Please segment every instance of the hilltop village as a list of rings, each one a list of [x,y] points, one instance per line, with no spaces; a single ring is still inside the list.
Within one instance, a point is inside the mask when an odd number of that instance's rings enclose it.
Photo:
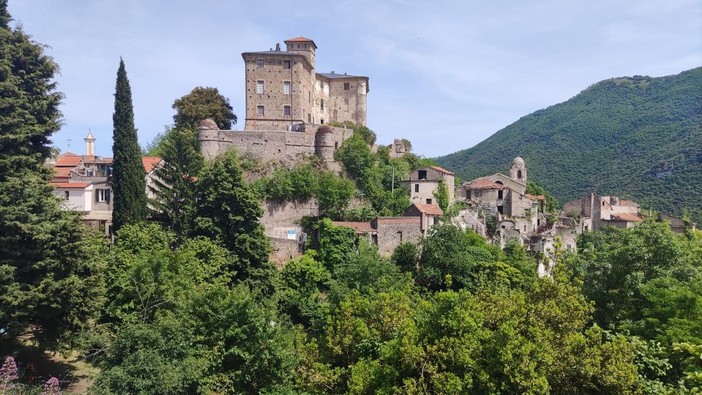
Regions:
[[[299,36],[265,51],[243,52],[246,107],[240,123],[228,99],[215,88],[198,86],[173,102],[173,124],[145,148],[139,145],[130,85],[124,60],[120,59],[115,82],[112,140],[114,158],[95,151],[97,131],[86,131],[84,151],[57,154],[49,139],[61,126],[61,97],[53,77],[59,66],[20,27],[10,28],[6,1],[0,1],[1,122],[0,169],[0,393],[207,394],[536,393],[698,393],[702,323],[702,234],[689,221],[655,221],[630,200],[593,193],[559,206],[552,196],[534,182],[543,160],[527,150],[511,151],[502,164],[459,181],[456,168],[416,155],[408,139],[381,141],[367,125],[369,78],[352,72],[317,72],[315,41]],[[506,145],[494,153],[507,154]]]
[[[382,255],[388,256],[403,242],[419,244],[435,224],[445,220],[475,232],[501,246],[515,242],[542,256],[538,274],[548,274],[557,242],[564,249],[575,250],[577,234],[609,226],[629,228],[643,220],[639,206],[633,202],[613,196],[589,195],[566,204],[561,212],[547,212],[545,195],[528,193],[528,166],[522,158],[515,157],[506,174],[498,173],[456,184],[454,173],[438,166],[425,166],[412,170],[406,178],[397,180],[397,187],[406,190],[410,204],[400,216],[378,216],[368,221],[334,221],[335,225],[350,228],[376,246]],[[343,167],[335,158],[335,153],[354,132],[348,125],[365,126],[369,77],[337,73],[317,73],[315,62],[317,47],[313,40],[300,37],[285,41],[285,51],[278,45],[268,51],[242,53],[245,65],[246,113],[244,130],[220,130],[214,121],[208,119],[200,121],[198,133],[200,151],[206,159],[212,159],[232,149],[261,163],[273,163],[277,166],[292,167],[314,157],[323,168],[342,174]],[[94,155],[94,138],[90,133],[85,137],[86,147],[84,156],[67,152],[46,163],[56,171],[52,182],[56,194],[64,199],[64,208],[82,212],[86,223],[109,234],[112,208],[110,179],[111,159]],[[279,263],[300,255],[304,251],[307,235],[302,223],[304,217],[319,215],[319,206],[314,198],[304,201],[264,201],[262,223],[273,247],[272,258]],[[147,187],[154,184],[154,168],[163,163],[159,157],[143,157]],[[386,148],[390,157],[397,158],[410,153],[411,149],[399,138]],[[447,193],[447,213],[442,210],[437,197],[443,187]],[[363,199],[358,197],[352,204],[363,206]],[[374,144],[371,149],[375,152],[380,148]]]

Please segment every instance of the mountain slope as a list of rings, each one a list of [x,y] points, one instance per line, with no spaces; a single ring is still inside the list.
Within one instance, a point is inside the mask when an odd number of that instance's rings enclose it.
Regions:
[[[617,195],[635,200],[644,207],[679,215],[686,209],[698,223],[702,223],[702,67],[671,76],[655,78],[638,76],[609,79],[593,85],[567,101],[530,114],[501,130],[474,147],[435,159],[440,165],[452,170],[463,179],[467,180],[499,171],[507,171],[513,158],[518,155],[525,159],[529,172],[529,179],[546,188],[562,202],[578,197],[593,190],[602,195]]]

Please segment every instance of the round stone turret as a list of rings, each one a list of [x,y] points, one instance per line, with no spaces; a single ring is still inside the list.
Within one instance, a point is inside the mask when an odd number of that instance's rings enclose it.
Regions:
[[[211,119],[206,119],[199,122],[198,131],[198,137],[201,152],[206,159],[214,159],[219,153],[219,129],[216,123]]]
[[[335,145],[333,129],[328,126],[324,125],[319,127],[315,135],[315,153],[321,158],[323,162],[332,162],[334,159],[334,155]]]

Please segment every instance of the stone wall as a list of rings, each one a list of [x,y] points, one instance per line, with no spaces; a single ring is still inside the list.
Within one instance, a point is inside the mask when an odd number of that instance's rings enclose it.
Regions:
[[[263,162],[276,161],[292,165],[299,161],[301,157],[308,157],[316,153],[315,140],[315,134],[320,125],[303,124],[302,131],[262,130],[226,131],[201,125],[199,131],[200,150],[206,159],[211,159],[233,148],[242,154],[248,154]],[[331,133],[326,139],[326,144],[334,144],[334,151],[354,133],[351,129],[331,127]]]
[[[377,231],[377,240],[379,253],[385,256],[389,256],[400,243],[405,242],[410,242],[414,244],[418,244],[422,237],[420,226],[421,217],[378,217],[372,222]]]

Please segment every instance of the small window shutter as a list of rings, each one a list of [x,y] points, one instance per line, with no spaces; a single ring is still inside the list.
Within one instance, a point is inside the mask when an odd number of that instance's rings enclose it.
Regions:
[[[108,204],[110,201],[110,196],[111,198],[110,194],[111,190],[109,189],[105,189],[105,200]]]

